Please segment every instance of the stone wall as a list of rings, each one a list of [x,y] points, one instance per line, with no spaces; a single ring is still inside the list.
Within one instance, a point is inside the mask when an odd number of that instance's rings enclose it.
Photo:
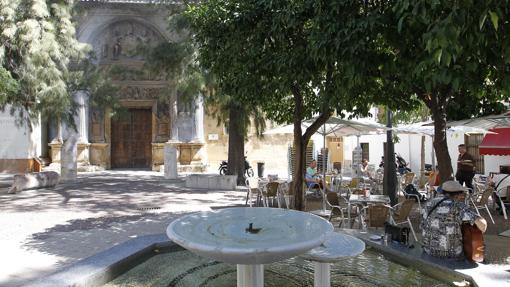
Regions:
[[[249,133],[248,140],[245,144],[245,151],[247,158],[257,175],[257,162],[265,162],[265,175],[270,174],[277,174],[281,177],[287,177],[288,169],[288,159],[287,154],[288,150],[288,146],[293,143],[293,134],[271,135],[266,135],[262,138],[256,137],[254,128],[250,128]],[[220,164],[222,160],[227,160],[228,156],[228,135],[222,125],[220,126],[217,125],[217,120],[207,115],[204,120],[205,140],[206,143],[205,148],[208,160],[208,172],[217,172]],[[269,122],[266,129],[269,129],[273,127]]]

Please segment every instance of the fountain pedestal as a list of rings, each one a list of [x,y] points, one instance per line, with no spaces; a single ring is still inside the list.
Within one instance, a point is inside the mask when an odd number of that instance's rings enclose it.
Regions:
[[[172,222],[167,229],[167,236],[176,243],[196,254],[223,262],[237,265],[237,285],[245,287],[262,287],[264,281],[263,264],[271,263],[296,256],[318,246],[326,240],[326,236],[334,230],[331,223],[322,218],[308,213],[285,209],[269,208],[228,208],[220,210],[196,213],[182,217]]]

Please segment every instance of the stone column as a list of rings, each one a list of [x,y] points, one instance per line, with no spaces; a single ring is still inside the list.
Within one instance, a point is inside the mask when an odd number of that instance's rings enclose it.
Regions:
[[[178,127],[177,123],[178,117],[178,113],[177,96],[175,95],[172,99],[170,105],[170,138],[169,142],[179,142]]]
[[[58,118],[56,119],[49,124],[52,125],[56,132],[53,137],[50,143],[53,144],[61,144],[62,142],[62,124],[60,118]]]
[[[178,173],[177,171],[179,154],[178,145],[179,141],[178,128],[177,121],[178,117],[177,94],[172,97],[169,107],[170,109],[170,137],[169,142],[165,143],[164,152],[164,177],[167,179],[178,179]]]
[[[202,143],[204,142],[204,127],[203,129],[204,121],[204,120],[203,97],[200,95],[195,99],[194,124],[194,129],[193,142]]]
[[[50,167],[59,169],[57,168],[61,167],[59,165],[61,161],[61,155],[62,141],[63,143],[62,136],[62,128],[63,130],[62,124],[60,118],[54,118],[54,120],[52,120],[50,124],[52,133],[52,138],[50,143],[48,144],[50,148],[50,154],[51,162]]]
[[[88,118],[89,120],[88,113],[89,111],[88,106],[88,95],[86,91],[79,91],[74,94],[74,99],[78,107],[78,116],[76,124],[79,137],[78,139],[78,143],[88,143]]]

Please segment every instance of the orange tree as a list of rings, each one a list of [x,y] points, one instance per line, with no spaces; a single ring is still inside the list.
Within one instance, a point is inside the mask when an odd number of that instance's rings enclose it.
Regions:
[[[386,2],[381,23],[381,33],[391,58],[381,62],[381,78],[383,85],[393,88],[396,96],[403,99],[415,97],[424,102],[431,112],[435,130],[434,147],[438,161],[441,180],[452,179],[453,168],[447,146],[446,133],[447,114],[450,109],[450,116],[457,117],[452,111],[460,105],[468,114],[475,114],[494,103],[507,99],[509,94],[510,48],[510,10],[509,1],[503,0],[474,1],[470,0],[452,1],[417,0],[413,1],[397,0]]]
[[[200,64],[216,76],[222,92],[253,108],[260,106],[268,118],[279,123],[293,123],[296,155],[294,170],[295,209],[304,209],[303,182],[305,159],[305,148],[310,138],[335,110],[339,113],[349,111],[351,115],[366,114],[371,103],[386,101],[389,97],[382,97],[383,93],[379,93],[381,85],[377,76],[379,57],[385,57],[386,51],[377,48],[380,41],[378,34],[365,32],[376,27],[377,18],[381,16],[378,5],[368,5],[361,1],[327,1],[305,0],[284,1],[246,0],[209,0],[189,8],[188,13],[199,54]],[[301,122],[316,115],[315,120],[303,133]]]

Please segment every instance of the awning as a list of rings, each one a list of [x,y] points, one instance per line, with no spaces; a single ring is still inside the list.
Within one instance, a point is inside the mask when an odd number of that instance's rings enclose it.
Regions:
[[[510,128],[496,128],[489,130],[496,134],[486,134],[479,146],[479,153],[482,155],[493,155],[506,156],[510,156]]]

